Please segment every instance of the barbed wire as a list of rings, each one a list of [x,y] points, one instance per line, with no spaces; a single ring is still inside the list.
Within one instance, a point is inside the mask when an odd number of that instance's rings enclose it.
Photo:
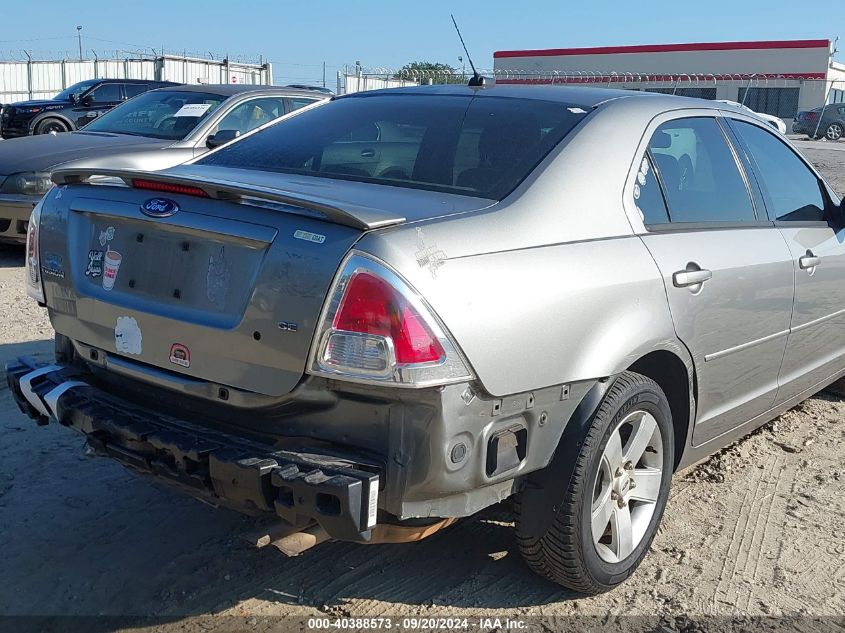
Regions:
[[[636,83],[680,83],[703,86],[721,84],[728,82],[752,82],[756,84],[783,81],[838,81],[834,79],[829,80],[820,73],[660,73],[621,71],[581,70],[556,70],[480,69],[479,74],[493,78],[498,82],[509,83],[546,83],[550,84],[585,83],[605,83],[609,84]],[[381,67],[368,67],[351,74],[370,78],[407,80],[423,83],[430,81],[441,83],[446,83],[470,77],[471,73],[455,71],[408,69],[393,70]]]
[[[259,65],[267,61],[262,55],[230,54],[223,52],[167,49],[162,47],[152,47],[146,48],[133,46],[132,48],[107,49],[103,48],[87,48],[83,50],[82,61],[78,51],[72,47],[64,50],[53,50],[49,51],[30,49],[0,49],[0,63],[25,63],[29,61],[37,63],[52,62],[107,61],[123,61],[129,59],[152,59],[163,56],[218,61],[227,60],[232,63]],[[108,42],[110,40],[103,40],[88,37],[88,39]]]

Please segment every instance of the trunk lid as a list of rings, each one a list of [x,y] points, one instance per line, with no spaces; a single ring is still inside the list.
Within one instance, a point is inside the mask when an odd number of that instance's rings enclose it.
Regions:
[[[131,364],[132,376],[152,371],[151,381],[195,379],[212,384],[191,386],[214,396],[222,385],[277,398],[291,391],[301,379],[324,302],[339,265],[365,230],[402,223],[407,210],[415,215],[463,212],[489,205],[490,201],[446,194],[400,191],[377,185],[309,179],[268,178],[266,174],[231,170],[190,173],[173,169],[155,173],[77,168],[53,172],[57,185],[45,198],[39,230],[45,295],[54,329],[76,341],[106,351],[116,372]],[[175,191],[199,186],[207,197],[118,186],[113,179],[136,185],[143,179]]]
[[[45,201],[40,234],[46,300],[55,330],[74,340],[105,351],[117,372],[120,363],[130,362],[138,375],[144,368],[166,370],[176,382],[182,376],[270,396],[286,395],[301,379],[319,314],[339,263],[363,230],[312,217],[227,201],[109,186],[72,185],[52,192]],[[150,218],[139,210],[147,199],[167,199],[180,207],[172,217]]]

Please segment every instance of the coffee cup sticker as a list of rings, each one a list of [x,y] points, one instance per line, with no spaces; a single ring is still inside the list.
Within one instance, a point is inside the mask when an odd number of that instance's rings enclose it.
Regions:
[[[105,260],[103,268],[102,286],[104,290],[108,291],[112,290],[121,264],[122,256],[118,251],[108,250],[105,255]]]

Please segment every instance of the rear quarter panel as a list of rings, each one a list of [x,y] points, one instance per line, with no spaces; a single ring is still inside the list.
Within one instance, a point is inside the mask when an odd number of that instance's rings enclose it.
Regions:
[[[458,343],[485,389],[497,397],[553,385],[608,376],[626,368],[641,356],[655,349],[673,348],[675,337],[663,286],[654,263],[638,237],[631,237],[555,245],[448,259],[433,272],[429,267],[420,265],[415,254],[421,250],[414,231],[391,235],[391,241],[366,239],[360,245],[394,265],[426,299]]]

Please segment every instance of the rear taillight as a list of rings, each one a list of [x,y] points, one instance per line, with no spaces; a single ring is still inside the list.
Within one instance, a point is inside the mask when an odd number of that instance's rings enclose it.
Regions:
[[[463,359],[439,322],[419,295],[401,278],[382,264],[361,255],[353,255],[348,259],[336,281],[316,337],[311,364],[311,373],[359,381],[387,383],[399,386],[418,387],[455,382],[471,379],[472,375]]]
[[[816,119],[818,115],[816,112],[808,112],[806,115],[806,120],[810,120],[811,121]]]
[[[26,257],[26,284],[27,294],[38,302],[43,304],[45,300],[40,271],[40,258],[38,238],[42,205],[40,201],[34,208],[30,217],[27,230]]]

